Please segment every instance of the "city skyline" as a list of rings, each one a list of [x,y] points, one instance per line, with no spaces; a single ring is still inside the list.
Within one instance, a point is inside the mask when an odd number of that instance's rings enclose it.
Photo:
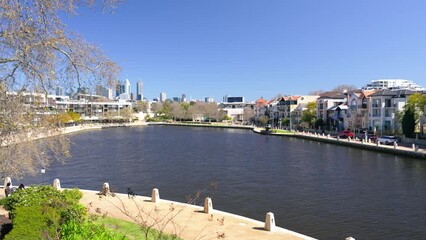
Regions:
[[[144,81],[144,95],[149,99],[157,97],[160,92],[167,91],[169,96],[178,96],[182,93],[190,93],[196,100],[208,96],[220,100],[223,95],[246,96],[247,100],[252,101],[262,96],[266,98],[279,94],[305,94],[319,89],[328,90],[340,84],[348,84],[360,87],[375,79],[401,78],[411,80],[422,86],[426,85],[424,64],[426,60],[425,47],[426,33],[419,30],[418,25],[426,21],[423,11],[426,3],[420,0],[404,2],[394,0],[360,1],[270,1],[266,3],[254,0],[240,1],[186,1],[178,3],[170,0],[153,1],[128,1],[118,7],[113,14],[103,14],[80,8],[78,17],[64,19],[70,28],[82,34],[86,39],[99,45],[122,67],[121,79],[129,78],[134,87],[139,78]]]

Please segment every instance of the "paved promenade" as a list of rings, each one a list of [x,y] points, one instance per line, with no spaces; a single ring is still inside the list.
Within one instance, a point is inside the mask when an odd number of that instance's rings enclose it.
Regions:
[[[147,224],[153,226],[158,229],[164,229],[165,232],[179,236],[185,239],[213,239],[258,240],[262,239],[269,240],[314,239],[279,227],[277,226],[273,232],[264,231],[264,222],[256,221],[251,219],[220,211],[214,210],[208,214],[203,212],[204,207],[162,200],[157,203],[151,202],[151,198],[139,196],[129,199],[127,195],[123,194],[116,194],[115,196],[99,197],[98,192],[82,190],[84,194],[81,203],[88,207],[89,211],[96,214],[127,220],[147,221]]]
[[[87,207],[90,213],[126,220],[139,222],[144,221],[147,225],[157,229],[162,229],[165,233],[174,234],[184,239],[191,240],[214,239],[253,240],[299,240],[303,239],[310,240],[315,240],[313,238],[300,234],[278,227],[277,226],[273,232],[265,231],[263,222],[258,221],[228,213],[216,210],[212,210],[209,214],[203,212],[203,207],[164,200],[160,200],[156,203],[151,202],[151,197],[137,196],[133,198],[129,198],[126,194],[115,194],[115,196],[101,196],[98,191],[80,190],[84,195],[80,202]],[[0,217],[4,217],[8,216],[7,212],[0,207]],[[4,198],[4,189],[0,187],[0,198]]]

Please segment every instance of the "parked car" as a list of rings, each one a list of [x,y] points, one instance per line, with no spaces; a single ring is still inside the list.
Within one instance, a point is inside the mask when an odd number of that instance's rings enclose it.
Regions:
[[[349,138],[354,138],[355,134],[352,132],[348,130],[344,130],[344,131],[338,133],[339,138],[346,138],[351,137]]]
[[[377,142],[381,143],[379,144],[384,144],[388,145],[392,144],[397,143],[399,142],[399,138],[394,136],[382,136],[378,138],[377,137]]]
[[[374,142],[377,140],[377,136],[372,134],[367,134],[367,140],[371,140],[369,141]],[[359,133],[357,136],[358,140],[360,141],[365,140],[366,134],[364,133]]]

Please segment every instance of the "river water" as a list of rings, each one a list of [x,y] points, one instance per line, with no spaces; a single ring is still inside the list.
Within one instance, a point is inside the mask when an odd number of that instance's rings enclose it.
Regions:
[[[114,191],[126,193],[129,186],[136,194],[150,196],[152,188],[159,188],[161,198],[183,202],[196,193],[201,192],[201,202],[205,196],[211,196],[214,208],[263,221],[268,211],[274,212],[277,225],[318,239],[344,239],[349,236],[359,239],[426,239],[426,161],[288,137],[282,137],[259,135],[247,130],[159,126],[106,129],[69,135],[73,143],[71,149],[72,157],[64,164],[53,164],[47,169],[45,174],[25,179],[25,183],[52,182],[54,178],[59,178],[63,187],[75,187],[99,190],[104,182],[108,182]]]

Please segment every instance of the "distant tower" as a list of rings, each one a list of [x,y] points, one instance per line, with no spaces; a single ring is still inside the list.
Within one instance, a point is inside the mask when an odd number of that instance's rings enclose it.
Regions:
[[[228,102],[228,99],[229,95],[225,95],[223,98],[223,102]]]
[[[160,93],[160,102],[164,102],[167,98],[167,94],[165,92],[161,92],[163,93]]]
[[[56,89],[56,95],[59,96],[63,96],[64,95],[64,91],[63,88],[58,86]]]
[[[137,91],[136,95],[137,93],[136,99],[139,100],[143,100],[143,83],[140,79],[137,83]]]
[[[187,102],[186,94],[182,94],[181,101],[183,102]]]
[[[124,93],[128,94],[130,97],[131,91],[131,85],[128,79],[126,79],[124,84],[125,86],[125,91]]]

